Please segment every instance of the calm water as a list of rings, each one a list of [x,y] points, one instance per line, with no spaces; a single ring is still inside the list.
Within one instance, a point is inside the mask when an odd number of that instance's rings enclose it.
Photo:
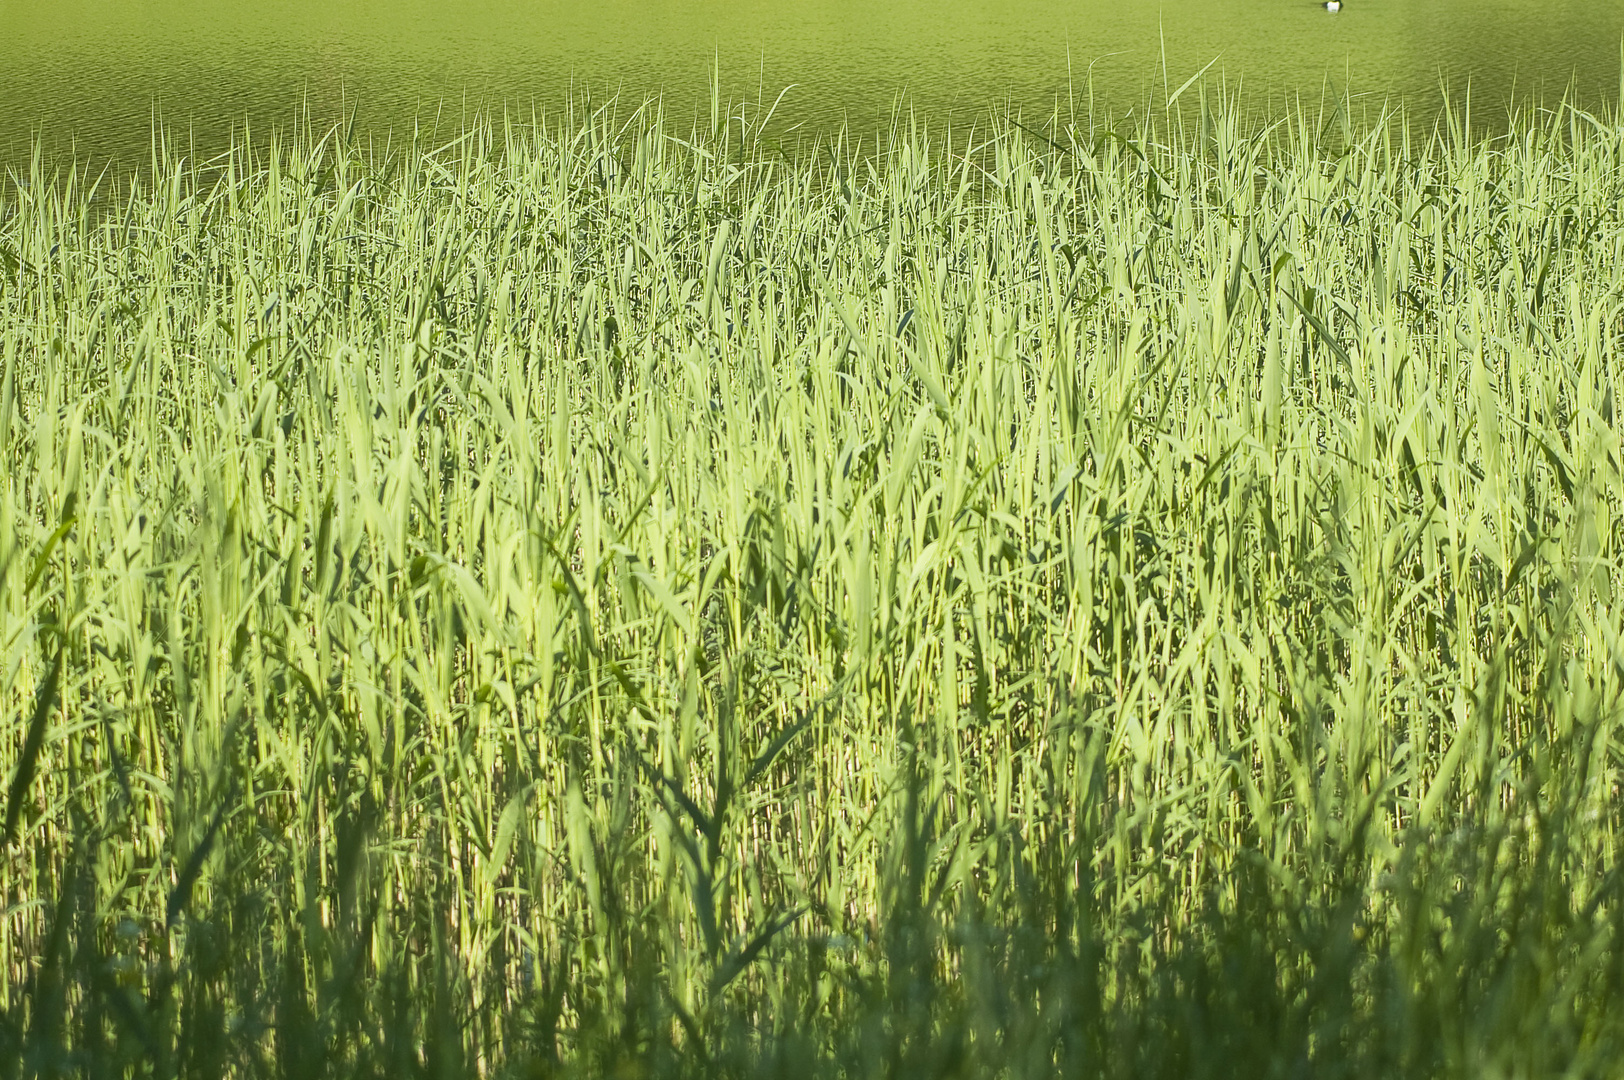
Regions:
[[[934,118],[973,118],[998,101],[1045,113],[1071,82],[1082,88],[1091,68],[1095,95],[1120,113],[1162,87],[1163,67],[1173,89],[1209,61],[1257,105],[1298,93],[1317,99],[1326,82],[1380,98],[1397,94],[1424,108],[1435,108],[1441,83],[1471,90],[1486,116],[1530,92],[1553,95],[1574,79],[1579,100],[1593,107],[1617,100],[1624,7],[1622,0],[1348,0],[1336,15],[1307,0],[874,0],[460,0],[0,0],[0,162],[15,163],[36,131],[55,147],[77,144],[82,154],[134,163],[146,156],[153,113],[192,132],[199,150],[217,148],[235,121],[286,122],[305,94],[318,118],[337,116],[341,95],[359,103],[359,123],[374,130],[408,122],[419,109],[447,100],[455,117],[464,104],[558,107],[572,86],[632,97],[663,91],[672,112],[691,116],[716,58],[726,92],[735,96],[794,85],[780,110],[781,127],[825,128],[844,117],[871,126],[903,91],[918,111]]]

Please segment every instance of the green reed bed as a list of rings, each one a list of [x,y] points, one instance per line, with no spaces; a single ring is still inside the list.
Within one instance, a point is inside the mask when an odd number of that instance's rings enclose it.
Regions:
[[[1620,345],[1624,345],[1624,128],[1570,108],[1516,117],[1497,139],[1304,110],[1256,124],[1190,90],[1179,115],[1112,129],[996,122],[973,134],[896,130],[779,151],[752,112],[718,113],[689,135],[647,108],[368,145],[308,130],[199,163],[163,147],[127,191],[35,167],[0,193],[0,668],[4,846],[0,861],[0,1076],[1617,1076],[1624,1060],[1624,904],[1618,867],[1624,710]]]

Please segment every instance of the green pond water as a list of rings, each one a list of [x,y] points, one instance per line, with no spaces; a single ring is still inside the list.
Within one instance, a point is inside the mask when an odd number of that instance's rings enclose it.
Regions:
[[[996,104],[1044,115],[1070,87],[1119,114],[1180,83],[1209,63],[1257,108],[1344,87],[1372,102],[1399,96],[1422,111],[1436,110],[1441,85],[1472,92],[1474,113],[1491,121],[1512,100],[1555,100],[1566,87],[1586,107],[1617,101],[1624,5],[1620,0],[1347,0],[1334,15],[1312,0],[1201,0],[1179,4],[1132,0],[583,0],[117,0],[0,0],[0,164],[20,163],[36,133],[55,151],[74,146],[82,157],[138,165],[147,155],[155,112],[204,152],[218,148],[245,118],[259,128],[288,121],[303,100],[322,121],[336,117],[347,100],[364,130],[399,129],[444,101],[452,124],[474,106],[557,109],[572,89],[632,101],[663,92],[669,114],[691,117],[717,64],[725,96],[774,98],[788,86],[774,123],[782,132],[826,130],[844,119],[872,129],[900,96],[932,121],[974,119]]]

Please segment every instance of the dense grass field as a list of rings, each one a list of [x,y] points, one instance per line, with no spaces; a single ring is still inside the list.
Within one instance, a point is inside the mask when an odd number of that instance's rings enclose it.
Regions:
[[[1495,137],[1329,108],[1250,120],[1192,87],[1173,110],[1107,127],[1069,117],[939,133],[909,122],[783,149],[764,137],[765,110],[715,110],[690,130],[647,106],[358,144],[339,130],[301,130],[203,162],[161,142],[134,185],[116,190],[39,164],[0,187],[0,779],[0,1077],[1583,1077],[1624,1075],[1623,760],[1624,125],[1568,108],[1518,115]]]

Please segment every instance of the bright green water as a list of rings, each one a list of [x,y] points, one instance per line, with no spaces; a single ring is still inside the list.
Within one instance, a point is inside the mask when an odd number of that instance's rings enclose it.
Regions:
[[[154,109],[179,127],[191,126],[199,150],[216,149],[234,121],[286,121],[305,92],[318,117],[336,117],[341,92],[359,101],[359,123],[373,129],[408,122],[420,105],[448,100],[454,120],[463,103],[560,105],[572,83],[598,94],[618,88],[634,99],[663,88],[672,112],[692,114],[716,57],[726,92],[735,96],[794,85],[779,111],[783,126],[826,127],[846,116],[866,126],[887,113],[900,90],[928,117],[969,119],[1000,100],[1045,114],[1070,81],[1081,90],[1091,68],[1095,95],[1118,113],[1162,89],[1163,63],[1172,89],[1210,60],[1257,105],[1298,93],[1316,100],[1326,84],[1434,108],[1441,82],[1472,88],[1474,107],[1488,117],[1531,90],[1552,98],[1573,79],[1578,100],[1593,107],[1617,100],[1624,5],[1620,0],[1347,0],[1339,14],[1326,13],[1315,0],[894,0],[306,0],[0,0],[0,161],[15,163],[34,130],[53,144],[134,163],[145,157]]]

